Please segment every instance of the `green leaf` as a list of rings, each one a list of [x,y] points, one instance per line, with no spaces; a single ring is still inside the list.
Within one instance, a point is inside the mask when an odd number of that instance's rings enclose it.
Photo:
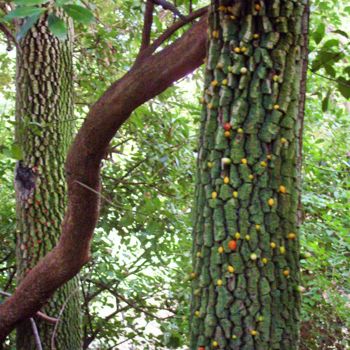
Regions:
[[[11,148],[11,154],[13,158],[17,160],[21,160],[23,157],[22,149],[21,148],[19,144],[15,143],[14,143]]]
[[[322,111],[325,112],[328,110],[329,106],[329,101],[331,93],[331,90],[329,89],[326,96],[322,101]],[[322,139],[321,141],[323,141]]]
[[[338,30],[333,31],[333,33],[336,33],[341,35],[347,38],[349,38],[349,36],[345,31],[341,30],[338,29]]]
[[[340,92],[346,99],[350,99],[350,80],[347,80],[343,78],[338,78],[338,88]]]
[[[324,23],[320,23],[312,35],[313,38],[317,45],[318,44],[319,44],[325,35],[325,29],[326,27]]]
[[[9,13],[4,17],[7,20],[11,20],[15,18],[24,18],[30,16],[38,15],[40,16],[46,10],[45,8],[31,7],[19,7]]]
[[[48,2],[48,0],[15,0],[14,3],[19,6],[27,6],[40,5],[44,4]]]
[[[55,36],[61,40],[65,40],[67,37],[67,28],[63,20],[59,18],[55,15],[54,14],[50,14],[48,17],[48,25],[50,30]]]
[[[63,8],[66,13],[75,20],[79,22],[84,24],[88,24],[94,20],[94,17],[90,10],[78,5],[64,5]]]
[[[32,26],[34,26],[38,20],[40,16],[40,14],[38,14],[28,17],[22,25],[18,33],[17,34],[17,40],[19,40],[23,39]]]

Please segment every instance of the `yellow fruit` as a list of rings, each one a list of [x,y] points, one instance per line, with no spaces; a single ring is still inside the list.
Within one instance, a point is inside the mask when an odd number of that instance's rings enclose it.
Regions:
[[[202,253],[201,252],[197,252],[197,254],[196,254],[198,258],[202,257]]]
[[[250,255],[250,259],[254,261],[257,260],[257,254],[253,253]]]
[[[236,335],[232,335],[231,339],[232,338],[234,340],[238,339],[237,338],[237,336]]]
[[[216,194],[218,193],[214,191],[214,193],[213,191],[211,195],[212,199],[216,199],[218,194]]]
[[[216,66],[216,68],[221,69],[225,66],[224,65],[222,62],[219,62]]]
[[[213,80],[211,83],[211,85],[215,87],[216,86],[218,85],[218,81],[217,80]]]
[[[280,139],[281,144],[286,144],[287,143],[287,139],[283,138]]]
[[[236,20],[236,16],[232,16],[234,15],[230,16],[231,21],[232,20]]]
[[[257,39],[261,36],[257,33],[253,35],[254,40],[255,39]]]
[[[244,75],[245,74],[247,74],[248,70],[246,67],[242,67],[240,70],[240,73]]]
[[[218,252],[221,254],[224,253],[224,248],[222,246],[218,248]]]
[[[221,160],[223,165],[230,165],[231,163],[231,159],[229,158],[222,158],[222,160]]]
[[[233,266],[229,265],[227,268],[227,271],[230,273],[234,273],[235,270]]]
[[[245,240],[249,241],[251,239],[250,235],[246,235],[245,238]]]
[[[199,311],[195,311],[195,313],[194,313],[196,317],[199,317],[200,316],[200,312]]]
[[[212,109],[213,108],[213,104],[212,103],[208,103],[208,106],[207,104],[208,109]]]
[[[190,275],[190,276],[192,279],[196,278],[196,273],[194,272],[193,271]]]
[[[247,164],[248,163],[247,159],[243,158],[242,160],[241,158],[241,163],[243,164]]]
[[[289,233],[287,237],[289,240],[293,240],[296,239],[296,234],[294,233]]]
[[[222,286],[223,285],[223,281],[220,279],[218,280],[217,281],[217,286]]]
[[[212,37],[215,38],[219,38],[219,31],[213,31],[212,33]]]
[[[282,185],[280,186],[279,187],[279,192],[282,193],[286,193],[287,191],[286,187]]]
[[[251,174],[247,177],[251,180],[255,179],[254,178],[254,175]]]
[[[281,254],[285,254],[286,250],[287,249],[283,246],[282,245],[279,249]]]
[[[242,50],[238,47],[234,48],[234,50],[235,53],[240,53],[241,51]]]
[[[272,107],[276,110],[277,110],[281,107],[277,104],[276,104]]]
[[[261,5],[259,4],[255,4],[255,9],[256,11],[260,11],[261,9]]]
[[[243,53],[247,51],[247,48],[245,47],[241,47],[241,52]]]
[[[261,161],[260,164],[262,167],[266,167],[267,165],[268,164],[264,161]]]
[[[215,165],[211,162],[208,162],[207,164],[208,168],[211,168]]]
[[[270,245],[271,248],[274,249],[275,249],[277,245],[276,244],[275,242],[271,242]]]
[[[273,81],[278,82],[279,80],[279,76],[278,75],[274,75],[273,77]]]
[[[231,181],[230,180],[229,177],[224,177],[224,183],[227,184]]]
[[[233,197],[236,198],[238,198],[238,192],[236,191],[233,192]]]
[[[221,6],[218,7],[218,10],[222,12],[226,12],[227,10],[227,8],[226,7],[221,5]]]
[[[228,138],[232,135],[231,134],[230,131],[225,131],[224,134],[225,137]]]
[[[264,320],[263,316],[259,316],[257,320],[259,321],[257,322],[262,322]]]
[[[256,224],[255,227],[257,231],[260,231],[261,227],[259,224]]]
[[[268,259],[267,258],[263,258],[262,261],[263,264],[267,264],[268,263]]]
[[[286,277],[288,277],[290,275],[290,271],[287,269],[283,271],[283,275]]]
[[[272,158],[272,155],[270,154],[269,154],[265,157],[269,160],[273,159]]]
[[[213,341],[212,343],[213,347],[218,347],[219,345],[217,341]]]
[[[226,86],[228,84],[228,80],[226,79],[225,78],[222,82],[222,85]]]
[[[251,330],[250,333],[252,336],[255,336],[259,333],[255,330]]]
[[[236,232],[235,235],[235,237],[237,240],[240,239],[241,236],[239,232]]]
[[[272,198],[271,197],[268,201],[268,205],[271,207],[275,204],[275,200]]]
[[[242,128],[238,128],[237,131],[237,132],[241,134],[245,132],[244,131]]]

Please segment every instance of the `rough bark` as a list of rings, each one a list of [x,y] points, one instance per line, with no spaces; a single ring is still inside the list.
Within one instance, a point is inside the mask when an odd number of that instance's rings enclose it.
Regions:
[[[278,349],[293,350],[298,348],[300,293],[298,218],[299,181],[298,148],[301,143],[300,131],[304,97],[305,90],[300,88],[305,83],[305,72],[302,68],[305,57],[306,36],[303,30],[303,17],[307,7],[305,1],[296,0],[250,1],[212,1],[209,19],[209,37],[202,118],[200,133],[193,234],[193,292],[191,323],[191,350],[220,349],[250,350],[257,349]]]
[[[57,242],[60,235],[60,228],[66,207],[66,186],[64,168],[66,155],[73,138],[74,123],[73,108],[73,77],[72,60],[73,38],[71,32],[67,41],[60,41],[49,32],[46,17],[40,20],[19,44],[21,49],[17,54],[16,101],[16,140],[22,151],[22,159],[16,166],[15,182],[17,203],[17,277],[19,282],[25,277],[41,258],[51,251]],[[54,343],[57,349],[72,349],[79,350],[81,346],[81,330],[80,297],[77,277],[66,284],[53,295],[42,310],[49,315],[58,316],[64,304],[65,306]],[[17,350],[35,349],[35,341],[30,322],[26,320],[17,327]],[[37,324],[41,341],[44,349],[50,349],[54,326],[38,318]]]
[[[57,288],[77,274],[81,268],[89,259],[89,248],[99,211],[97,191],[99,191],[99,181],[100,163],[111,139],[120,126],[127,120],[133,110],[148,100],[156,96],[167,88],[175,81],[185,76],[201,65],[205,55],[206,27],[206,20],[201,20],[179,39],[159,52],[142,60],[128,73],[122,78],[111,86],[91,109],[69,152],[66,163],[66,168],[68,187],[68,201],[66,214],[61,229],[61,237],[55,248],[50,252],[28,273],[19,286],[13,296],[0,306],[0,342],[20,322],[34,315],[36,311],[42,307]]]

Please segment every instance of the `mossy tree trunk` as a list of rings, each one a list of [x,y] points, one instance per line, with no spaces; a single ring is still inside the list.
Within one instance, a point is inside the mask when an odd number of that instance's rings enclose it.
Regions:
[[[65,211],[66,193],[64,167],[65,157],[73,135],[73,103],[72,32],[66,41],[60,41],[48,31],[46,18],[42,18],[29,32],[20,43],[21,50],[17,56],[16,135],[16,139],[22,151],[22,160],[17,164],[15,178],[17,201],[17,254],[18,280],[20,281],[37,262],[54,247],[60,234],[60,226]],[[57,350],[80,350],[81,343],[80,297],[78,279],[74,279],[56,292],[42,311],[53,317],[58,317],[63,309],[54,343]],[[36,348],[32,330],[29,322],[25,322],[17,328],[17,350],[32,350]],[[51,349],[51,343],[54,326],[36,319],[43,349]]]
[[[191,350],[221,349],[260,350],[280,349],[293,350],[298,348],[299,336],[300,279],[299,270],[298,206],[300,191],[299,171],[300,135],[303,113],[303,89],[305,78],[307,10],[307,2],[302,0],[230,1],[212,1],[209,18],[209,37],[202,119],[200,134],[194,220],[193,269],[192,276],[193,290],[191,324]]]

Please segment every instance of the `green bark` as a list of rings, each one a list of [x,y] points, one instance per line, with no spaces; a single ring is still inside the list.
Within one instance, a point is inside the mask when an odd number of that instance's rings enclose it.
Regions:
[[[303,73],[305,38],[303,30],[306,2],[302,0],[288,0],[250,1],[212,1],[209,18],[209,41],[199,145],[198,167],[194,216],[193,247],[193,290],[191,324],[191,349],[294,350],[298,348],[299,338],[300,279],[299,270],[298,201],[300,190],[298,168],[301,94],[300,89]]]
[[[66,199],[66,190],[64,168],[65,157],[73,136],[74,125],[73,118],[73,103],[72,32],[67,40],[61,42],[49,32],[46,19],[42,18],[20,43],[21,51],[17,54],[16,101],[16,139],[22,150],[22,160],[17,164],[15,178],[17,202],[17,276],[19,281],[35,266],[38,261],[54,247],[60,234],[60,226],[65,211]],[[79,350],[81,346],[81,331],[80,298],[78,279],[74,279],[57,291],[42,311],[53,317],[58,317],[62,311],[55,341],[55,347],[59,350]],[[36,348],[31,327],[29,322],[23,322],[17,329],[17,350],[32,350]],[[51,349],[52,334],[54,326],[36,319],[44,349]]]

